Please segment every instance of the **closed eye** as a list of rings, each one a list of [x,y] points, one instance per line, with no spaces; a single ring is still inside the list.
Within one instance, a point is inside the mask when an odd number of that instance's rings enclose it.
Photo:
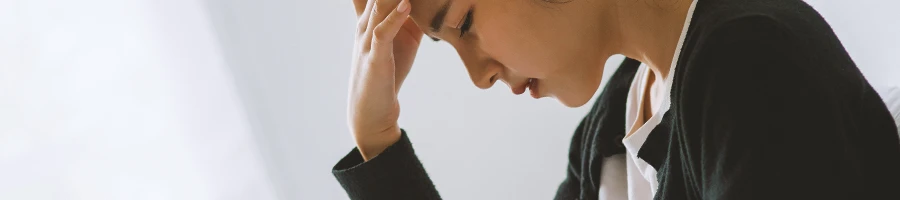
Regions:
[[[466,14],[463,23],[460,27],[460,36],[458,37],[462,38],[467,33],[468,33],[471,28],[473,21],[473,10],[471,7]]]

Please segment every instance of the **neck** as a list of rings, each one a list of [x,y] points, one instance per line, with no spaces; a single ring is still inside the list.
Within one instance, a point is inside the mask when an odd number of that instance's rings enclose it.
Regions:
[[[656,80],[663,81],[668,75],[681,32],[692,0],[618,0],[617,5],[617,11],[620,31],[619,36],[621,54],[640,61],[645,64],[652,70]]]

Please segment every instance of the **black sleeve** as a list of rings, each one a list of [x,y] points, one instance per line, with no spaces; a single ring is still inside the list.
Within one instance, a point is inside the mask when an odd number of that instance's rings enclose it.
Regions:
[[[403,131],[400,140],[366,163],[356,147],[335,165],[332,172],[351,199],[420,200],[441,199],[435,187],[415,154],[405,131]],[[555,200],[566,200],[579,199],[579,195],[583,195],[580,183],[580,160],[582,128],[586,122],[582,122],[573,137],[570,155],[570,160],[565,181],[559,186]]]
[[[692,56],[696,58],[688,69],[679,100],[682,106],[679,117],[684,133],[672,137],[681,147],[686,186],[697,190],[694,195],[703,199],[893,199],[897,196],[884,188],[897,186],[897,136],[885,135],[883,130],[874,130],[859,126],[868,123],[857,121],[865,118],[853,116],[860,103],[858,94],[838,92],[856,90],[861,84],[841,77],[851,72],[829,64],[832,60],[845,58],[819,57],[809,53],[823,50],[808,49],[807,41],[792,33],[785,25],[766,16],[748,16],[725,23],[710,33],[705,42]],[[882,151],[867,151],[875,146]]]
[[[436,189],[416,155],[404,129],[399,141],[386,149],[380,154],[365,163],[359,151],[355,148],[335,165],[332,172],[352,200],[363,199],[418,200],[441,199]]]

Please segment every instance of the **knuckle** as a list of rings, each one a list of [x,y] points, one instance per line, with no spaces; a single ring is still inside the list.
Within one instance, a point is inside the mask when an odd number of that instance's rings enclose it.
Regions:
[[[371,56],[366,56],[365,61],[364,59],[365,66],[369,69],[371,69],[372,66],[376,66],[377,60],[375,57],[370,55]]]
[[[373,37],[372,44],[374,46],[378,46],[376,45],[382,44],[386,42],[385,39],[383,39],[379,37],[375,36],[377,37]]]
[[[389,35],[389,31],[384,27],[386,26],[378,25],[380,26],[376,26],[373,33],[373,39],[377,42],[381,42],[388,41],[391,39]]]

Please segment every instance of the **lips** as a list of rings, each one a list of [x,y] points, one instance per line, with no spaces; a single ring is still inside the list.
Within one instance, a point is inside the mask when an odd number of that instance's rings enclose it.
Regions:
[[[529,78],[524,82],[515,87],[511,87],[512,91],[515,95],[519,95],[525,93],[526,90],[530,91],[530,95],[534,98],[539,98],[538,85],[538,79],[534,78]]]
[[[527,89],[529,84],[530,83],[526,81],[526,82],[515,87],[511,87],[513,94],[518,95],[523,94]]]
[[[539,80],[534,78],[530,78],[527,83],[526,86],[529,90],[530,91],[530,95],[534,98],[537,99],[540,97],[539,94],[538,88],[539,84]]]

